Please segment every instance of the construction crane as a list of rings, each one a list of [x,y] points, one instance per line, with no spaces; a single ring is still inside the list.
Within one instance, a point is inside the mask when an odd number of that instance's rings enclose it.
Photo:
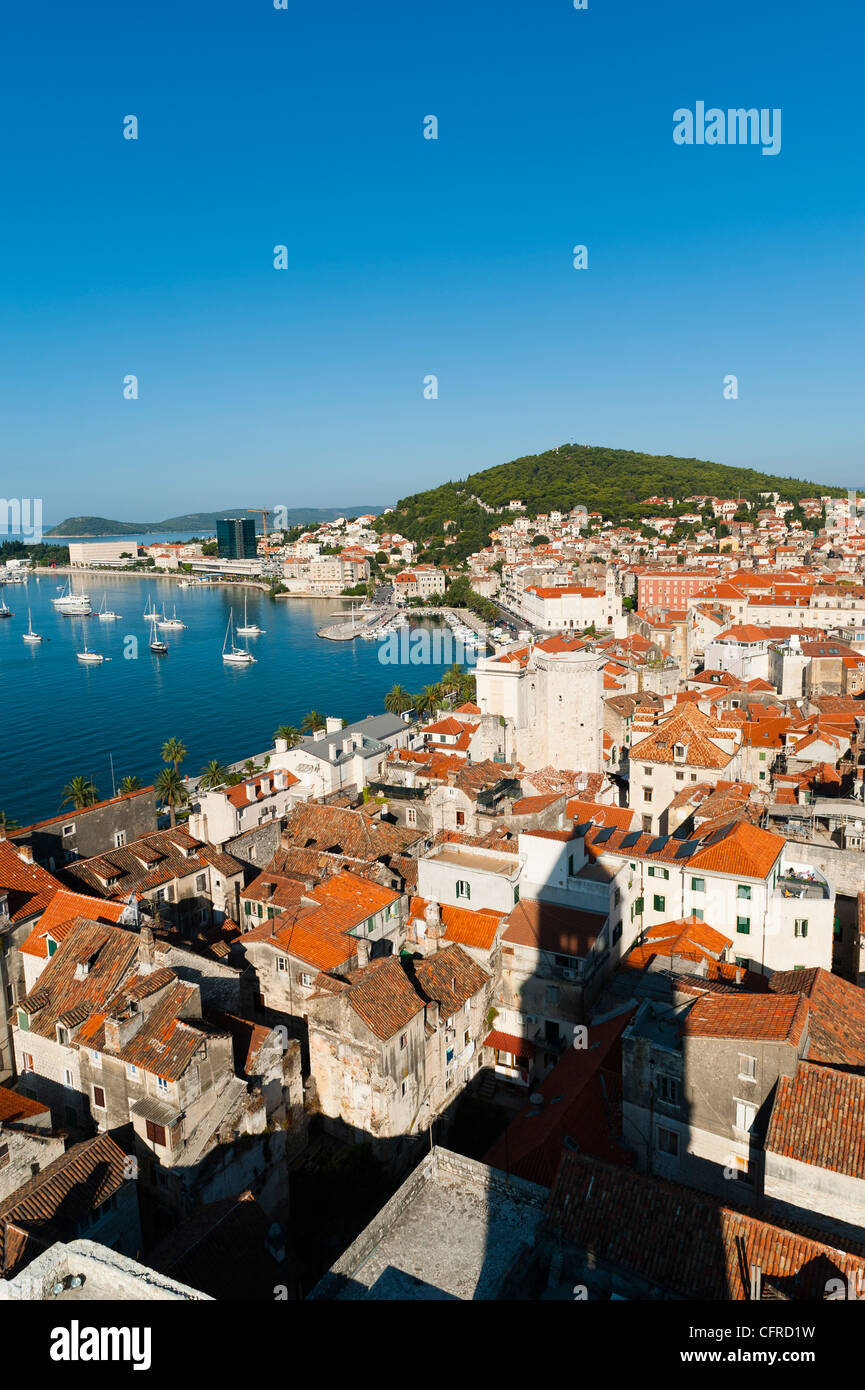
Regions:
[[[263,543],[266,546],[268,532],[267,527],[267,521],[269,514],[269,509],[251,508],[246,509],[262,516],[263,532]]]

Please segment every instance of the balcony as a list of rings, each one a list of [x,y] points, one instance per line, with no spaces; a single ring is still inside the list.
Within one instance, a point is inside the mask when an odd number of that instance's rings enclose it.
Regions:
[[[807,900],[822,900],[831,898],[829,886],[822,874],[817,869],[786,869],[778,878],[776,892],[787,898]]]

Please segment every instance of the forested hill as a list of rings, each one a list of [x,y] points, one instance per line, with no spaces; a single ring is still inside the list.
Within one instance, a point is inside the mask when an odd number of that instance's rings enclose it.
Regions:
[[[458,551],[467,554],[485,543],[490,531],[504,520],[511,500],[521,500],[528,516],[582,505],[617,523],[657,511],[657,507],[641,505],[652,495],[672,496],[681,504],[688,495],[699,494],[743,498],[754,504],[763,492],[775,492],[794,502],[808,496],[843,495],[845,489],[702,460],[677,458],[588,445],[565,444],[540,454],[525,456],[400,500],[394,511],[376,521],[378,530],[397,530],[417,542],[443,534],[445,521],[457,522]]]

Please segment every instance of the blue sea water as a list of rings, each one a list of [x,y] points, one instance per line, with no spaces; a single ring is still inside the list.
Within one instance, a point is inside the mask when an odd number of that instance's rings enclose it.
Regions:
[[[196,776],[210,758],[231,763],[270,748],[279,724],[299,725],[308,709],[352,721],[382,711],[385,692],[397,681],[414,691],[439,679],[445,667],[382,665],[377,642],[332,642],[315,633],[340,612],[337,604],[321,600],[273,599],[257,589],[229,586],[179,589],[175,580],[95,575],[74,578],[74,587],[88,591],[95,611],[106,594],[107,606],[123,616],[114,623],[62,615],[51,606],[66,576],[31,577],[26,585],[4,585],[0,594],[15,615],[0,622],[0,807],[22,825],[57,814],[64,785],[75,775],[91,777],[103,797],[112,796],[111,761],[117,784],[124,775],[136,774],[148,785],[162,766],[159,749],[169,736],[178,736],[189,750],[182,771]],[[246,595],[250,620],[266,630],[264,635],[247,639],[257,663],[240,669],[225,665],[220,657],[231,607],[240,622]],[[149,652],[149,624],[142,617],[149,597],[188,624],[187,631],[159,631],[170,652],[162,658]],[[86,639],[87,646],[111,659],[89,667],[76,661]],[[38,646],[22,642],[30,606],[33,626],[46,639]],[[126,657],[131,638],[137,639],[137,657]]]

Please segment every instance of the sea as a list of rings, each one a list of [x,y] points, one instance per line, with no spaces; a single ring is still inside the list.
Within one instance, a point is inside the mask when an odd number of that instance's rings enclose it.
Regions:
[[[382,665],[379,643],[358,639],[341,643],[317,637],[317,629],[338,618],[341,606],[329,600],[276,598],[249,586],[180,587],[174,579],[91,574],[73,577],[73,587],[90,593],[93,616],[66,616],[51,606],[66,579],[66,574],[31,576],[25,584],[3,585],[0,594],[15,616],[0,621],[0,809],[22,826],[58,814],[65,785],[77,774],[92,779],[102,798],[110,797],[123,776],[134,774],[149,785],[161,767],[161,746],[171,735],[181,739],[189,752],[181,770],[196,777],[211,758],[230,764],[270,749],[279,724],[299,725],[309,709],[351,721],[382,712],[385,692],[397,681],[413,692],[440,679],[446,665]],[[241,623],[246,599],[249,619],[265,631],[248,639],[255,665],[228,667],[221,658],[230,612]],[[161,657],[149,652],[150,626],[142,615],[151,602],[187,624],[186,631],[158,630],[170,653]],[[76,659],[84,645],[106,656],[104,663],[87,666]],[[101,622],[95,614],[104,597],[108,608],[122,615],[116,622]],[[42,644],[24,643],[29,610]]]

